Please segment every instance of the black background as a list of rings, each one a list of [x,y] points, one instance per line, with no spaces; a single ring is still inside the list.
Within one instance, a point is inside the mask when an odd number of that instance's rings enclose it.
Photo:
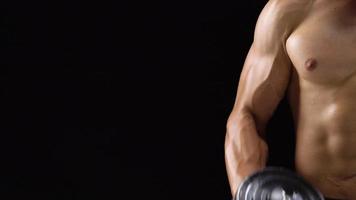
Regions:
[[[256,20],[266,1],[201,1],[170,0],[164,1],[12,1],[2,2],[0,35],[1,39],[0,74],[1,104],[0,108],[1,124],[0,144],[1,152],[1,194],[11,194],[6,199],[142,199],[231,199],[225,168],[223,147],[226,121],[234,101],[239,77],[244,60],[251,43]],[[269,164],[293,168],[294,135],[287,102],[283,99],[268,127],[270,150]]]

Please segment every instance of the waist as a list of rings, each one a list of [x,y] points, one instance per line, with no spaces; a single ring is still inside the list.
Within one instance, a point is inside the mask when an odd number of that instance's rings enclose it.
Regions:
[[[344,160],[340,162],[340,159],[331,159],[333,158],[327,159],[319,158],[309,159],[313,156],[304,154],[302,155],[299,154],[296,158],[296,167],[298,172],[302,175],[313,180],[317,181],[321,181],[327,179],[331,179],[336,182],[352,181],[356,183],[356,158],[352,160],[348,161]]]
[[[296,167],[298,174],[302,175],[311,185],[322,193],[326,199],[342,199],[346,200],[355,199],[356,195],[356,190],[353,189],[356,187],[356,167],[355,163],[350,163],[351,166],[340,167],[341,165],[336,164],[332,161],[329,161],[321,163],[306,163],[307,160],[300,162],[296,161]],[[344,170],[341,169],[344,168]]]
[[[311,126],[309,130],[303,132],[299,131],[297,133],[296,156],[296,166],[297,172],[318,189],[326,196],[332,198],[338,198],[343,199],[350,195],[351,191],[347,191],[346,188],[351,188],[356,186],[356,130],[354,134],[339,132],[321,131],[324,129],[319,129],[316,127]],[[354,190],[351,195],[356,195]]]

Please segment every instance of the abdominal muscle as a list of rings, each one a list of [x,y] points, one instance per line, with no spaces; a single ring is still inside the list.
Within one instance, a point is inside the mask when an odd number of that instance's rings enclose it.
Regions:
[[[300,174],[316,188],[327,197],[341,199],[356,199],[356,156],[344,156],[342,152],[349,155],[353,152],[355,152],[355,140],[349,141],[346,139],[341,139],[343,133],[336,133],[341,137],[335,136],[327,136],[320,141],[315,141],[314,138],[307,136],[312,134],[317,135],[321,135],[336,134],[334,133],[314,132],[307,131],[303,133],[298,132],[296,155],[296,168],[298,173]]]
[[[300,99],[297,104],[294,100],[291,104],[296,124],[296,170],[301,175],[324,195],[329,198],[349,199],[356,200],[356,102],[356,96],[351,89],[349,90],[347,85],[335,89],[329,88],[322,89],[306,84],[301,84],[301,92],[292,98]],[[296,95],[296,93],[292,91],[292,95]],[[356,89],[356,81],[354,86]]]

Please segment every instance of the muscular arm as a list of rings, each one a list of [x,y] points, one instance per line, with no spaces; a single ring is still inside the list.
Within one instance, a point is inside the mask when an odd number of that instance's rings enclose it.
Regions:
[[[261,12],[256,25],[253,43],[246,58],[240,78],[235,105],[227,123],[227,131],[225,143],[225,156],[226,166],[232,194],[235,194],[242,180],[251,174],[265,167],[268,153],[268,148],[264,139],[265,135],[265,126],[285,93],[289,80],[292,65],[286,53],[285,46],[285,42],[297,20],[301,16],[298,9],[302,7],[301,1],[285,0],[270,0]]]

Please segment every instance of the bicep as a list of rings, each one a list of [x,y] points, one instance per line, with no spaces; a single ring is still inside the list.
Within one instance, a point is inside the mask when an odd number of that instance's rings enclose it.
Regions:
[[[284,97],[285,91],[288,85],[292,64],[286,52],[285,46],[285,42],[292,29],[294,23],[299,17],[299,12],[294,3],[292,4],[287,1],[272,0],[268,2],[262,11],[258,19],[256,24],[253,42],[246,58],[240,78],[235,106],[231,115],[232,118],[239,118],[246,110],[253,115],[255,121],[260,127],[265,125],[282,98]]]
[[[289,60],[282,49],[270,54],[261,53],[254,43],[251,47],[245,61],[240,78],[237,95],[235,106],[232,115],[236,114],[237,115],[239,111],[248,109],[247,110],[252,113],[257,124],[265,124],[270,117],[280,101],[283,97],[289,81],[291,65]]]

